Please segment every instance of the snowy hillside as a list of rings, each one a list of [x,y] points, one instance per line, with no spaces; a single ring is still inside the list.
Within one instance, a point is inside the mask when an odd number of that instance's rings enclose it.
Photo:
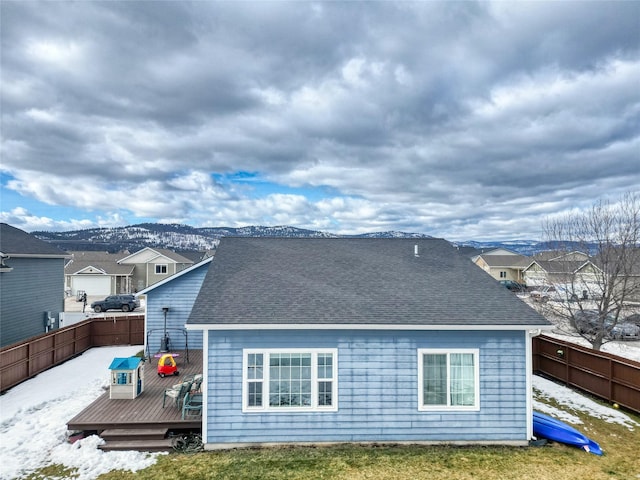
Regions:
[[[197,228],[186,225],[172,224],[156,224],[148,223],[121,227],[92,229],[61,232],[36,231],[31,233],[37,237],[68,251],[75,250],[97,250],[115,253],[126,250],[133,252],[145,247],[199,251],[215,249],[223,236],[319,238],[352,237],[375,238],[431,238],[425,234],[393,231],[368,233],[357,235],[342,235],[287,226],[250,226],[237,228],[227,227],[209,227]],[[527,255],[544,249],[541,242],[529,240],[513,240],[498,242],[458,242],[457,246],[468,246],[483,250],[502,247]]]

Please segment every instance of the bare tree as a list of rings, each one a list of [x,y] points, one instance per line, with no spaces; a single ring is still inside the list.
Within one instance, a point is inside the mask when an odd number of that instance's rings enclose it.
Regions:
[[[556,263],[557,267],[550,280],[556,288],[553,301],[545,306],[551,308],[585,339],[589,341],[594,349],[599,350],[603,344],[621,334],[624,327],[622,320],[627,313],[631,301],[640,301],[640,195],[636,192],[626,194],[616,202],[598,201],[589,210],[568,214],[560,218],[548,219],[543,226],[545,240],[557,251]],[[589,254],[588,258],[575,252]]]

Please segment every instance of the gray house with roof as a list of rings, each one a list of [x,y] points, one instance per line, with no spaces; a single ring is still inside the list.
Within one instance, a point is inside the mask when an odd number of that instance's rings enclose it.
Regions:
[[[270,443],[379,442],[508,444],[525,446],[532,437],[531,338],[551,326],[548,321],[493,280],[443,239],[364,239],[222,238],[188,318],[187,329],[202,332],[204,386],[203,437],[206,449]]]
[[[124,254],[114,254],[106,252],[92,251],[76,251],[70,253],[71,257],[65,266],[65,286],[67,291],[74,295],[83,292],[91,296],[99,296],[103,297],[114,294],[132,293],[133,275],[135,265],[118,264],[118,260],[122,258]]]
[[[498,248],[483,252],[471,257],[473,262],[498,281],[509,280],[524,284],[523,270],[531,263],[531,258],[504,248]]]
[[[168,249],[146,247],[117,261],[120,266],[129,266],[133,267],[133,271],[131,281],[132,291],[136,293],[157,282],[163,281],[179,271],[186,269],[194,265],[194,261]]]
[[[4,223],[0,223],[0,346],[6,346],[46,332],[57,325],[58,314],[64,310],[64,264],[68,255],[59,249],[19,229]]]

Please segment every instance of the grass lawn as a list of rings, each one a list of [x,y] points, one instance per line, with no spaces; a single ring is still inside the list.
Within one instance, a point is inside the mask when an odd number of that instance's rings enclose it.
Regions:
[[[135,473],[119,471],[100,476],[100,480],[123,479],[149,480],[250,479],[260,480],[283,479],[347,479],[351,480],[368,479],[444,479],[448,480],[467,479],[534,479],[539,480],[588,479],[627,480],[640,479],[640,427],[631,432],[627,427],[573,412],[585,422],[577,428],[601,444],[605,454],[600,457],[575,448],[559,444],[548,444],[542,447],[455,447],[451,446],[345,445],[326,447],[288,447],[207,452],[192,455],[174,454],[162,457],[155,465]],[[640,417],[632,416],[634,420],[640,423]]]
[[[520,479],[551,480],[640,480],[640,426],[631,431],[628,427],[612,423],[575,411],[570,411],[584,422],[578,429],[599,443],[605,452],[604,456],[598,456],[561,444],[550,444],[540,447],[482,447],[371,445],[343,445],[323,447],[285,447],[207,452],[192,454],[172,454],[160,457],[155,465],[137,472],[115,471],[100,476],[98,480],[181,480],[248,479],[263,480],[364,479],[497,480]],[[74,478],[74,473],[59,466],[49,466],[27,478],[37,479]],[[633,420],[640,423],[640,416],[630,415]],[[568,407],[556,406],[562,410]]]

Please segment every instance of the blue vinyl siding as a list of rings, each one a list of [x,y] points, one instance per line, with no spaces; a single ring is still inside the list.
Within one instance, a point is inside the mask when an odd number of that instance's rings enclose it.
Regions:
[[[45,312],[51,312],[53,318],[57,318],[59,314],[64,308],[64,258],[27,258],[13,257],[6,262],[14,270],[0,273],[0,318],[1,346],[5,346],[45,332]]]
[[[196,298],[202,285],[209,263],[207,263],[174,279],[148,292],[146,309],[147,319],[146,331],[153,330],[148,338],[150,353],[156,353],[159,349],[164,326],[164,314],[162,308],[168,305],[170,309],[167,315],[167,328],[184,329]],[[188,349],[202,349],[202,331],[187,331]],[[168,333],[171,340],[171,349],[183,350],[185,346],[185,338],[183,334],[175,330],[169,330]]]
[[[267,442],[378,441],[526,441],[526,332],[441,331],[437,332],[416,331],[209,331],[208,417],[205,425],[208,443]],[[296,412],[242,413],[242,357],[244,348],[338,348],[338,412]],[[480,411],[464,412],[418,412],[417,374],[418,348],[479,348],[480,374]]]

